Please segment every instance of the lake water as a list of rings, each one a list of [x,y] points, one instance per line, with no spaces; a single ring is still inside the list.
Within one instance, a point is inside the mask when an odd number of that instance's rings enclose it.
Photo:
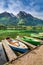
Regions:
[[[2,65],[7,62],[6,59],[4,52],[1,41],[0,43],[0,65]]]

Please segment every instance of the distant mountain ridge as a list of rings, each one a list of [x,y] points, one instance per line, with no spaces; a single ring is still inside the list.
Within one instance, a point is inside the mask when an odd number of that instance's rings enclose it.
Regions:
[[[0,14],[0,26],[1,24],[6,25],[21,25],[30,26],[34,26],[38,25],[43,26],[43,20],[42,20],[34,17],[30,14],[25,13],[27,12],[21,11],[16,15],[18,16],[13,15],[12,13],[4,12]]]

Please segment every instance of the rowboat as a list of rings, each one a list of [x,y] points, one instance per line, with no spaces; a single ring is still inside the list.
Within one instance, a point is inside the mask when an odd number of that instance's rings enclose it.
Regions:
[[[24,53],[28,51],[28,47],[23,43],[18,41],[11,38],[6,38],[6,39],[9,43],[8,44],[13,50],[18,51]]]
[[[29,43],[37,46],[41,44],[42,43],[38,40],[30,37],[25,36],[22,38],[20,39]]]

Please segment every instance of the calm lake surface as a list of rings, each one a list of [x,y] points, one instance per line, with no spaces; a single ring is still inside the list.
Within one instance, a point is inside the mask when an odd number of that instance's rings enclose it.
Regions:
[[[1,41],[0,43],[0,65],[2,65],[7,62],[6,59],[3,49]]]

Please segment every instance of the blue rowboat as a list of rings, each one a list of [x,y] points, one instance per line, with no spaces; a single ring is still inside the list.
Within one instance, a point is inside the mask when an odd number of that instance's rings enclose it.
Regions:
[[[6,39],[9,43],[8,44],[13,50],[18,51],[24,53],[28,51],[28,47],[23,43],[13,39],[9,38],[8,40],[8,38]]]

